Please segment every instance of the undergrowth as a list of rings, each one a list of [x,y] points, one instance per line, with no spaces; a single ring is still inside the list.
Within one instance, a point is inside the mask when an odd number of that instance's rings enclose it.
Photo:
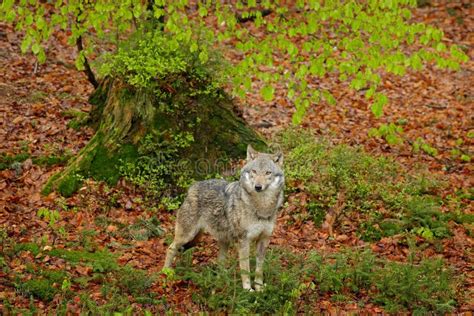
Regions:
[[[294,314],[304,312],[314,312],[319,298],[328,296],[334,301],[352,301],[362,305],[370,302],[381,306],[389,313],[411,312],[415,314],[442,313],[453,311],[456,304],[456,290],[458,283],[451,268],[445,266],[441,259],[425,259],[419,262],[410,261],[406,263],[394,262],[379,258],[368,250],[357,251],[348,250],[332,255],[322,256],[314,252],[307,254],[306,258],[279,249],[270,251],[265,263],[265,289],[261,292],[249,292],[242,289],[237,260],[229,262],[225,265],[191,266],[189,258],[182,261],[181,265],[176,268],[176,278],[192,281],[200,290],[193,293],[193,300],[208,312],[226,312],[232,314]]]
[[[390,158],[373,156],[360,149],[344,145],[333,145],[317,137],[310,131],[299,129],[283,132],[278,139],[285,153],[285,173],[289,189],[294,192],[302,192],[310,196],[307,208],[309,216],[319,226],[330,209],[340,207],[335,213],[339,219],[346,217],[356,224],[361,238],[367,241],[377,240],[383,237],[404,233],[414,233],[427,239],[442,238],[450,236],[449,221],[473,223],[473,217],[459,212],[442,213],[441,206],[445,203],[436,193],[446,184],[424,171],[410,171]]]
[[[156,278],[144,270],[137,269],[128,265],[122,266],[117,262],[117,256],[105,250],[97,250],[93,252],[82,250],[73,250],[58,248],[45,251],[36,243],[17,243],[8,248],[5,255],[12,258],[25,251],[29,252],[40,262],[46,257],[60,258],[73,267],[90,267],[91,273],[78,276],[73,269],[48,269],[39,264],[32,262],[27,264],[23,272],[12,272],[13,285],[19,294],[32,299],[38,299],[45,302],[54,301],[58,303],[54,313],[64,315],[68,314],[67,305],[75,296],[79,294],[81,313],[94,314],[133,313],[136,309],[135,304],[163,304],[163,299],[158,299],[149,290]],[[92,284],[100,286],[101,295],[106,302],[98,302],[91,298],[88,288]],[[11,313],[24,312],[10,305],[5,301],[6,311]],[[34,313],[34,309],[29,311]]]

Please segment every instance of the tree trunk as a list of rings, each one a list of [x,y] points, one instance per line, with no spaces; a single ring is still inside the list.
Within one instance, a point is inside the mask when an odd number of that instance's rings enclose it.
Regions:
[[[148,137],[161,144],[168,144],[177,148],[174,156],[176,160],[186,159],[188,166],[192,168],[192,177],[197,179],[204,178],[208,172],[216,171],[228,159],[243,158],[248,144],[263,150],[266,146],[264,140],[233,112],[232,99],[223,92],[193,95],[188,92],[169,90],[164,98],[145,91],[138,91],[119,79],[105,78],[90,97],[90,102],[94,107],[90,114],[90,122],[96,129],[96,133],[86,146],[72,159],[64,170],[51,177],[42,191],[46,194],[55,189],[65,196],[73,194],[80,186],[83,179],[89,177],[106,182],[110,185],[114,185],[120,177],[119,166],[125,163],[133,163],[145,153],[141,148],[143,139]],[[189,142],[181,146],[176,145],[183,141],[181,136],[186,134]]]

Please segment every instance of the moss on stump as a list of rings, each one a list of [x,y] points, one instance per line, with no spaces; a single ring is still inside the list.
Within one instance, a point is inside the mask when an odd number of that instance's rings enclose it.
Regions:
[[[42,193],[47,194],[54,190],[65,196],[71,196],[80,186],[83,179],[90,177],[114,185],[120,177],[119,167],[127,163],[133,163],[144,153],[142,140],[147,137],[160,144],[173,148],[173,159],[185,159],[189,162],[198,162],[209,167],[207,171],[216,171],[216,161],[244,157],[247,144],[251,144],[256,148],[263,150],[267,148],[264,140],[241,119],[234,112],[231,98],[221,90],[203,93],[194,93],[196,87],[179,85],[180,90],[169,89],[161,93],[137,89],[116,78],[105,78],[91,96],[89,101],[93,106],[90,117],[91,125],[96,128],[96,133],[86,146],[71,160],[64,170],[51,177],[44,188]],[[206,176],[201,172],[197,172],[194,164],[192,173],[194,178],[198,179]],[[184,146],[179,144],[185,142]]]

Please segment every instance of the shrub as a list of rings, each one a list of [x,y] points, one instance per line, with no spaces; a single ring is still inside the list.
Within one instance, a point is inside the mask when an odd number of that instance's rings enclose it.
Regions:
[[[386,262],[384,268],[379,268],[373,276],[373,283],[377,290],[374,294],[374,302],[384,305],[387,312],[393,313],[409,309],[415,314],[423,315],[432,312],[442,314],[452,312],[456,303],[454,299],[455,295],[453,280],[454,275],[452,271],[446,268],[441,260],[437,259],[431,260],[426,259],[418,264],[408,263]]]
[[[343,194],[342,208],[337,215],[349,217],[357,224],[361,238],[368,241],[405,232],[411,232],[428,239],[450,236],[448,221],[454,217],[441,212],[442,200],[436,196],[436,191],[443,183],[421,171],[411,172],[389,158],[372,156],[361,149],[343,145],[332,145],[326,141],[319,139],[310,131],[298,129],[283,132],[278,139],[286,153],[285,162],[285,172],[289,189],[295,191],[302,191],[310,197],[307,208],[310,217],[317,225],[321,224],[327,212],[339,202],[341,191]]]
[[[176,268],[177,277],[194,282],[201,289],[193,294],[193,300],[199,304],[205,306],[205,310],[242,314],[269,314],[280,313],[287,314],[296,312],[296,303],[306,290],[308,285],[303,282],[302,272],[305,268],[299,256],[276,250],[271,250],[267,255],[264,268],[266,285],[263,292],[250,292],[242,288],[240,274],[237,261],[233,260],[229,262],[230,266],[216,265],[210,265],[201,267],[189,266],[190,261]]]
[[[175,277],[190,281],[200,289],[193,294],[193,300],[210,312],[223,312],[241,314],[295,314],[305,309],[311,310],[311,302],[321,295],[330,296],[334,301],[351,300],[362,303],[370,302],[381,305],[387,312],[396,313],[409,311],[415,313],[444,313],[453,311],[456,304],[456,288],[459,282],[452,269],[438,259],[425,259],[420,262],[410,261],[406,263],[395,262],[379,258],[369,250],[344,250],[338,253],[322,256],[315,252],[311,252],[304,256],[291,253],[281,249],[270,249],[264,266],[265,281],[266,285],[262,292],[249,292],[242,289],[237,260],[232,260],[224,265],[191,266],[191,252],[185,252],[185,258],[178,264]],[[306,306],[299,306],[298,301],[304,299]]]

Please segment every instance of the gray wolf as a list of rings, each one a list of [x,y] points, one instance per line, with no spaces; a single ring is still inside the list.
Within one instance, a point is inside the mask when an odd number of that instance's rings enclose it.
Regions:
[[[174,258],[180,248],[191,242],[202,231],[210,233],[217,241],[219,248],[219,261],[223,261],[226,257],[230,244],[237,243],[243,289],[253,290],[249,274],[250,270],[249,260],[251,243],[256,242],[256,256],[255,289],[259,292],[263,286],[263,264],[266,250],[276,222],[278,211],[283,202],[284,174],[282,169],[283,161],[282,153],[272,154],[256,152],[249,144],[247,151],[246,165],[242,168],[239,181],[231,182],[216,179],[197,182],[189,188],[187,195],[177,214],[174,239],[167,251],[164,268],[170,268]]]

